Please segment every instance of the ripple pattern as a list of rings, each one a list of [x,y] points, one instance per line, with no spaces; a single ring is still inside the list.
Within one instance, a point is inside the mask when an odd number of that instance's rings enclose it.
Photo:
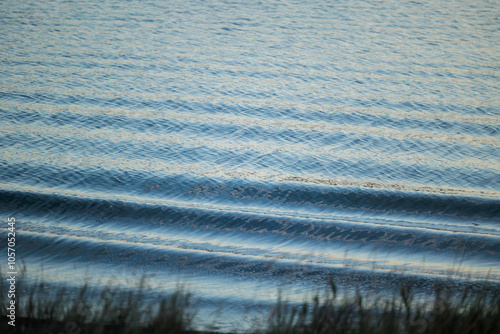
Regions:
[[[500,62],[500,37],[499,4],[494,1],[273,1],[62,1],[5,0],[0,18],[0,213],[3,220],[13,215],[19,223],[20,253],[28,264],[46,263],[55,283],[72,285],[88,266],[97,275],[123,277],[134,267],[160,274],[153,280],[160,290],[172,288],[174,274],[194,284],[200,297],[226,300],[241,307],[250,303],[272,301],[280,284],[286,283],[302,292],[316,288],[332,273],[341,284],[349,285],[354,279],[367,287],[375,276],[387,277],[400,270],[421,280],[424,288],[433,280],[451,277],[457,285],[466,277],[500,281]],[[231,330],[231,319],[223,328]]]

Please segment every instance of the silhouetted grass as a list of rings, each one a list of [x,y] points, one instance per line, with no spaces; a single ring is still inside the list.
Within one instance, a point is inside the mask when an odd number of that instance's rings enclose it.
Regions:
[[[369,296],[358,291],[351,297],[346,296],[339,302],[337,288],[332,280],[329,281],[329,290],[321,295],[317,294],[312,300],[303,303],[300,307],[291,306],[280,298],[274,308],[269,318],[267,333],[277,334],[282,333],[365,333],[369,334],[386,333],[426,333],[430,334],[445,333],[469,334],[478,333],[500,333],[500,289],[498,285],[485,284],[483,288],[473,292],[469,287],[460,293],[436,284],[434,292],[423,299],[417,299],[411,283],[401,284],[399,288],[399,295],[384,298],[379,295]]]
[[[400,284],[399,295],[381,296],[376,294],[368,295],[359,290],[353,294],[339,291],[332,278],[326,290],[298,306],[293,306],[280,296],[269,317],[264,329],[253,331],[272,334],[287,333],[426,333],[489,333],[500,334],[500,287],[492,284],[481,289],[466,289],[458,293],[441,285],[425,298],[416,294],[411,283]],[[43,281],[24,289],[22,280],[17,280],[18,301],[15,327],[7,325],[6,308],[8,301],[5,288],[5,277],[2,277],[2,293],[0,299],[2,303],[2,320],[0,332],[5,333],[69,334],[120,333],[194,333],[195,310],[192,306],[192,296],[181,288],[171,295],[154,300],[145,298],[145,277],[141,279],[136,290],[130,291],[108,287],[98,291],[85,284],[76,295],[64,289],[49,288]]]
[[[3,321],[0,325],[0,333],[75,334],[98,334],[159,333],[191,333],[193,320],[195,313],[191,306],[192,296],[180,286],[172,295],[160,297],[153,301],[145,297],[145,275],[139,280],[137,289],[129,291],[118,288],[112,288],[110,284],[103,288],[91,288],[87,283],[75,294],[63,288],[52,288],[42,281],[31,285],[26,289],[22,275],[16,280],[16,316],[15,327],[8,325],[7,306],[9,302],[5,288],[5,280],[2,276],[1,292],[2,314]]]

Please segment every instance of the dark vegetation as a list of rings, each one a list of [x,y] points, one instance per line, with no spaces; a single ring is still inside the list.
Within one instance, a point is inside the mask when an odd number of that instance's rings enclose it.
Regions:
[[[436,285],[434,292],[425,298],[413,292],[411,283],[402,283],[397,294],[389,297],[381,295],[367,296],[358,291],[352,295],[338,289],[332,278],[325,290],[299,306],[290,304],[280,296],[263,327],[252,332],[259,333],[422,333],[432,334],[437,333],[487,333],[500,334],[500,288],[499,284],[482,283],[480,288],[467,288],[462,291],[447,290],[445,285]],[[108,286],[99,290],[86,285],[76,295],[61,288],[51,288],[42,281],[24,288],[22,279],[15,282],[18,293],[15,327],[8,325],[8,304],[6,278],[2,276],[1,290],[2,320],[0,324],[0,333],[73,334],[121,333],[201,333],[193,330],[196,313],[192,296],[181,287],[174,294],[153,300],[145,298],[145,277],[140,280],[138,290],[128,291]]]

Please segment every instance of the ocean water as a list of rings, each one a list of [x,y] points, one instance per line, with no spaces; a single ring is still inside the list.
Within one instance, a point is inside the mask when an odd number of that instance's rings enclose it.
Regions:
[[[424,292],[434,281],[447,279],[458,286],[467,281],[500,280],[500,4],[496,1],[385,1],[381,0],[327,1],[18,1],[3,0],[0,9],[0,231],[7,235],[7,217],[16,217],[17,261],[24,261],[35,279],[41,264],[50,283],[78,288],[87,277],[112,280],[118,286],[131,285],[132,272],[147,272],[156,294],[172,291],[180,280],[200,299],[201,325],[220,304],[228,307],[223,318],[212,324],[220,331],[244,328],[255,305],[272,305],[281,287],[293,302],[323,286],[331,274],[340,286],[371,290],[376,280],[379,289],[390,291],[401,276],[418,279]]]

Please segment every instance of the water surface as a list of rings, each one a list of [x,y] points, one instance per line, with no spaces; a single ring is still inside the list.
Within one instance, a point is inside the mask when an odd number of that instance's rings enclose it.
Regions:
[[[389,292],[402,271],[418,280],[425,291],[434,280],[451,278],[458,287],[465,279],[500,281],[500,43],[499,3],[494,1],[236,1],[3,1],[0,11],[0,211],[6,233],[7,217],[16,217],[19,240],[17,253],[34,273],[41,262],[52,283],[78,287],[90,271],[92,277],[114,277],[116,285],[127,286],[132,270],[156,275],[150,281],[158,293],[172,291],[179,280],[187,283],[208,311],[223,301],[232,314],[217,322],[216,329],[240,328],[248,306],[275,302],[279,286],[285,286],[291,300],[302,301],[303,295],[323,286],[330,274],[341,285],[371,290],[376,279]]]

